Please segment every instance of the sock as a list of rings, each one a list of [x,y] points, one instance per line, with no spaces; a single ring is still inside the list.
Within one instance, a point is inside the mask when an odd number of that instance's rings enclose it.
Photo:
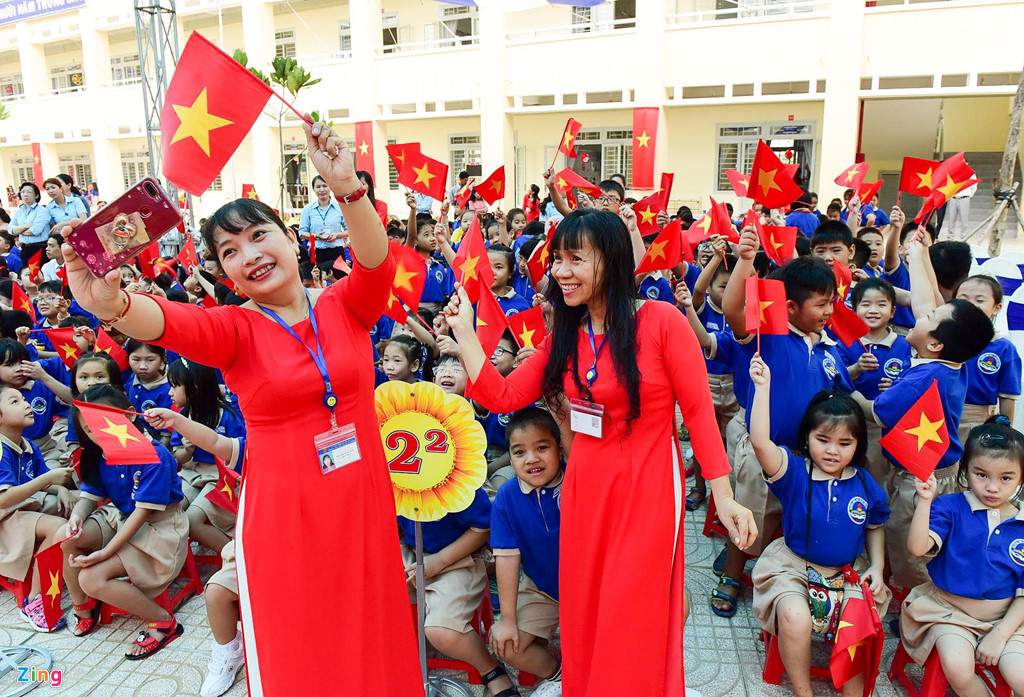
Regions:
[[[560,682],[562,678],[562,667],[560,663],[559,663],[558,667],[555,673],[546,680],[556,682]]]
[[[237,654],[242,652],[242,642],[240,633],[236,633],[235,637],[232,640],[225,644],[218,644],[215,640],[213,647],[214,652],[220,654]]]

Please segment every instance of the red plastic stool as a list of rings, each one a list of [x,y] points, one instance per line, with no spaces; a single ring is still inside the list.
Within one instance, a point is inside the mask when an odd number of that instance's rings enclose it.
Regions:
[[[485,641],[494,620],[493,608],[491,604],[489,587],[485,586],[482,596],[481,604],[475,612],[471,622],[472,629],[478,632]],[[428,670],[439,669],[446,669],[462,671],[467,674],[467,681],[473,685],[482,685],[482,679],[480,673],[470,664],[463,661],[451,658],[444,658],[428,657],[427,664]],[[416,617],[416,603],[411,604],[414,618]]]
[[[908,595],[911,589],[894,585],[890,582],[886,584],[892,595],[895,602],[895,606],[891,601],[889,608],[895,607],[896,614],[900,614],[902,609],[903,602]]]
[[[906,666],[914,663],[900,641],[888,674],[889,680],[902,686],[911,697],[945,697],[948,682],[942,669],[938,652],[933,650],[924,665],[924,676],[919,691],[915,688],[906,672]],[[976,663],[975,671],[995,697],[1012,697],[1012,691],[996,667]]]
[[[519,686],[526,687],[530,687],[536,685],[538,681],[536,676],[532,674],[525,672],[520,671],[518,678],[518,682]]]
[[[169,612],[173,613],[191,594],[201,595],[204,589],[195,559],[189,547],[185,562],[177,578],[184,578],[188,581],[177,593],[171,595],[170,588],[166,589],[154,599],[156,603]],[[100,613],[100,625],[110,624],[114,615],[130,615],[131,613],[108,604],[103,604]]]
[[[728,531],[718,518],[715,502],[713,496],[706,496],[707,508],[703,533],[707,537],[719,536],[724,539],[728,539]]]
[[[764,683],[778,685],[786,671],[778,648],[777,637],[762,630],[759,638],[764,642],[766,651],[766,660],[762,675]],[[810,672],[811,678],[820,678],[827,679],[832,685],[832,677],[829,667],[823,667],[811,666]]]
[[[0,575],[0,586],[14,594],[17,600],[19,608],[23,605],[30,592],[32,568],[31,565],[26,579],[21,581],[10,579]]]
[[[217,553],[205,555],[201,554],[194,555],[194,559],[197,564],[210,565],[214,566],[220,569],[222,565],[223,561],[221,554]],[[190,537],[189,540],[191,550],[191,542],[196,540]]]

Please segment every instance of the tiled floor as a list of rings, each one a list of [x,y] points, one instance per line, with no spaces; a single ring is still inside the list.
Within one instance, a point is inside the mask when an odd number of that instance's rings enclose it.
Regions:
[[[186,634],[158,655],[141,662],[128,662],[122,657],[127,644],[143,625],[135,618],[120,618],[85,639],[74,638],[67,630],[46,636],[32,632],[19,616],[12,594],[0,592],[0,648],[24,644],[45,648],[52,653],[56,667],[63,670],[63,685],[57,688],[39,686],[32,696],[65,695],[77,697],[162,697],[198,694],[204,675],[212,639],[206,620],[203,597],[189,599],[178,611],[178,617],[186,627]],[[685,648],[687,685],[705,697],[740,696],[758,697],[792,695],[785,678],[780,686],[765,685],[761,679],[764,657],[763,646],[757,640],[758,628],[750,613],[751,591],[746,589],[740,611],[730,621],[714,617],[705,598],[713,582],[712,564],[723,543],[701,535],[705,508],[686,518],[687,585],[691,598],[691,615],[686,630]],[[903,694],[891,686],[882,671],[875,694],[881,697]],[[15,687],[13,672],[0,679],[0,696]],[[236,696],[247,694],[242,673],[227,695]],[[887,666],[895,649],[895,638],[888,639],[882,665]],[[815,681],[816,695],[835,694],[826,681]],[[486,693],[478,686],[473,693],[480,697]],[[65,594],[65,607],[71,606]]]

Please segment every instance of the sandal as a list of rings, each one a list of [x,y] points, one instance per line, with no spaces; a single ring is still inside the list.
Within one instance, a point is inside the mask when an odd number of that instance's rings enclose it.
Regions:
[[[76,619],[75,625],[71,630],[72,634],[77,637],[83,637],[88,635],[95,631],[99,625],[100,613],[103,603],[95,598],[90,598],[87,603],[80,605],[73,605],[73,613]],[[82,617],[78,611],[91,611],[91,616],[87,617]]]
[[[706,487],[700,488],[695,486],[690,491],[685,500],[687,511],[694,511],[702,505],[706,499],[707,494]]]
[[[125,653],[126,660],[141,660],[147,658],[159,651],[184,633],[184,628],[172,614],[171,620],[155,622],[148,622],[147,626],[150,630],[154,629],[164,634],[162,638],[158,639],[154,637],[147,631],[141,631],[134,642],[143,649],[142,653],[134,654]]]
[[[721,591],[717,588],[712,591],[710,597],[711,601],[720,601],[727,604],[728,608],[724,610],[714,605],[714,602],[710,602],[712,612],[719,617],[730,618],[736,614],[739,597],[739,595],[743,588],[742,583],[730,577],[723,575],[720,578],[719,585],[735,589],[737,592],[735,596],[730,595]]]
[[[499,662],[498,666],[486,674],[481,675],[481,683],[485,686],[496,680],[509,677],[504,667]],[[520,692],[513,686],[493,695],[493,697],[521,697]]]

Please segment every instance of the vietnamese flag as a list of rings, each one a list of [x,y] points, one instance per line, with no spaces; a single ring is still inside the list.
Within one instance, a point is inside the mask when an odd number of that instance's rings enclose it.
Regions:
[[[751,208],[743,222],[743,227],[753,226],[757,232],[761,246],[771,261],[780,266],[786,264],[793,258],[795,251],[795,241],[799,230],[794,227],[772,226],[762,225],[756,212]]]
[[[558,151],[570,158],[577,158],[578,154],[575,148],[575,140],[582,126],[582,124],[569,117],[564,130],[562,138],[558,147]]]
[[[365,171],[375,178],[374,173],[373,126],[372,121],[361,121],[355,123],[354,127],[355,131],[355,159],[356,169]]]
[[[41,187],[45,178],[41,160],[41,145],[37,142],[31,142],[31,150],[33,158],[33,177],[34,183]]]
[[[35,562],[39,575],[43,604],[44,616],[48,629],[53,629],[64,614],[61,605],[64,554],[61,548],[61,541],[50,546],[34,555]]]
[[[406,158],[413,155],[420,156],[420,143],[416,142],[415,143],[393,144],[386,145],[386,149],[391,160],[397,172],[402,172],[406,165]]]
[[[768,208],[782,208],[798,198],[803,192],[796,184],[775,153],[762,139],[757,146],[750,176],[751,186],[747,195]]]
[[[828,326],[834,335],[844,346],[849,347],[855,342],[867,334],[870,330],[863,320],[841,300],[834,300],[833,305],[833,313],[828,322]]]
[[[158,245],[154,243],[145,248],[138,253],[137,258],[139,269],[142,275],[150,279],[155,279],[161,272],[156,265],[156,259],[159,258],[158,249]]]
[[[504,197],[505,183],[505,171],[503,165],[490,174],[482,183],[474,187],[477,192],[488,204],[492,205]]]
[[[115,361],[122,372],[128,369],[129,365],[129,360],[124,348],[117,344],[102,327],[98,327],[96,333],[96,342],[93,350],[98,353],[106,353]]]
[[[664,228],[653,241],[635,271],[635,275],[673,268],[682,261],[683,232],[681,218],[677,218]]]
[[[508,318],[511,330],[517,342],[521,348],[535,348],[540,345],[547,333],[543,312],[539,305],[528,310],[515,314]]]
[[[398,181],[412,190],[429,196],[437,200],[443,201],[445,197],[445,190],[448,174],[448,165],[433,159],[421,153],[405,153],[405,168],[399,171]]]
[[[18,283],[12,283],[12,309],[19,310],[26,312],[31,318],[34,324],[36,321],[36,315],[33,303],[24,289]]]
[[[384,314],[399,324],[405,324],[408,320],[409,315],[408,311],[396,294],[393,288],[389,294],[388,306],[385,309]]]
[[[664,199],[661,192],[657,192],[638,201],[633,206],[633,210],[636,215],[637,226],[642,236],[652,234],[658,231],[657,217],[658,213],[665,210],[663,203]]]
[[[27,263],[27,267],[29,270],[29,280],[34,284],[39,284],[42,278],[41,274],[42,256],[42,249],[30,257]]]
[[[477,215],[474,216],[469,228],[461,243],[457,254],[452,264],[456,279],[466,291],[471,303],[475,304],[482,299],[484,288],[489,289],[494,282],[494,278]]]
[[[81,354],[81,350],[75,342],[74,337],[75,327],[68,327],[66,328],[48,329],[42,330],[54,346],[58,355],[67,367],[70,369]]]
[[[460,210],[464,210],[473,190],[473,185],[475,181],[475,178],[470,178],[465,186],[457,192],[455,199],[456,205]]]
[[[509,327],[509,321],[502,310],[489,286],[485,286],[480,291],[480,298],[476,308],[476,332],[486,356],[490,357],[497,347],[503,334]]]
[[[107,465],[159,463],[159,457],[152,443],[147,436],[143,435],[131,421],[123,410],[102,405],[86,403],[75,399],[74,404],[91,432],[92,438],[102,449]]]
[[[850,268],[843,264],[839,263],[834,259],[832,261],[833,272],[836,280],[836,300],[845,303],[846,297],[852,286],[852,272]]]
[[[654,188],[654,172],[656,140],[660,108],[656,107],[638,107],[633,109],[633,117],[632,186],[639,189]]]
[[[738,244],[740,240],[738,232],[729,215],[728,210],[724,202],[717,202],[710,196],[711,206],[709,212],[711,219],[711,234],[717,234],[729,241]]]
[[[746,331],[752,333],[778,335],[785,335],[789,334],[788,314],[784,282],[777,280],[758,279],[755,275],[746,279],[745,293]]]
[[[869,165],[865,162],[859,162],[850,166],[837,176],[834,180],[837,185],[850,189],[859,190],[865,179],[869,169]]]
[[[197,32],[192,32],[180,56],[165,95],[160,121],[162,136],[163,174],[176,185],[194,195],[202,195],[221,171],[251,129],[273,92],[270,87]]]
[[[600,187],[590,182],[568,167],[560,171],[556,176],[556,189],[564,195],[570,192],[572,188],[576,188],[593,197],[598,197],[602,194]]]
[[[938,389],[937,380],[933,380],[931,385],[898,422],[879,441],[888,456],[923,481],[926,481],[948,449],[950,440],[941,398]]]
[[[223,460],[215,456],[215,462],[218,472],[218,478],[213,490],[208,493],[206,497],[209,502],[233,514],[238,515],[238,485],[240,474],[226,467]]]
[[[871,184],[865,183],[864,182],[858,190],[857,195],[859,199],[862,203],[870,203],[871,199],[877,194],[884,182],[885,181],[881,179]]]
[[[199,263],[194,241],[191,235],[188,235],[185,243],[177,258],[178,262],[185,270],[190,271],[194,266],[198,266]]]
[[[726,171],[726,175],[736,195],[741,198],[747,197],[749,184],[749,176],[745,175],[734,169],[730,169]]]
[[[898,190],[914,195],[926,197],[930,195],[933,185],[932,175],[940,163],[935,161],[910,157],[904,157]]]
[[[866,583],[861,583],[858,574],[846,566],[847,581],[860,586],[863,597],[855,597],[851,594],[846,594],[847,600],[842,609],[829,663],[830,672],[837,691],[841,691],[843,685],[855,676],[865,673],[862,695],[871,695],[877,678],[885,636],[872,593]]]
[[[529,278],[531,285],[536,289],[541,280],[547,272],[549,265],[551,236],[547,236],[540,244],[536,245],[533,251],[526,261]]]
[[[259,199],[253,184],[249,184],[243,183],[242,185],[241,198],[245,199],[254,200],[258,201]]]
[[[396,269],[391,291],[397,298],[405,303],[413,312],[417,311],[426,280],[426,267],[424,259],[412,248],[406,245],[394,241],[390,243],[392,252],[396,259]]]

